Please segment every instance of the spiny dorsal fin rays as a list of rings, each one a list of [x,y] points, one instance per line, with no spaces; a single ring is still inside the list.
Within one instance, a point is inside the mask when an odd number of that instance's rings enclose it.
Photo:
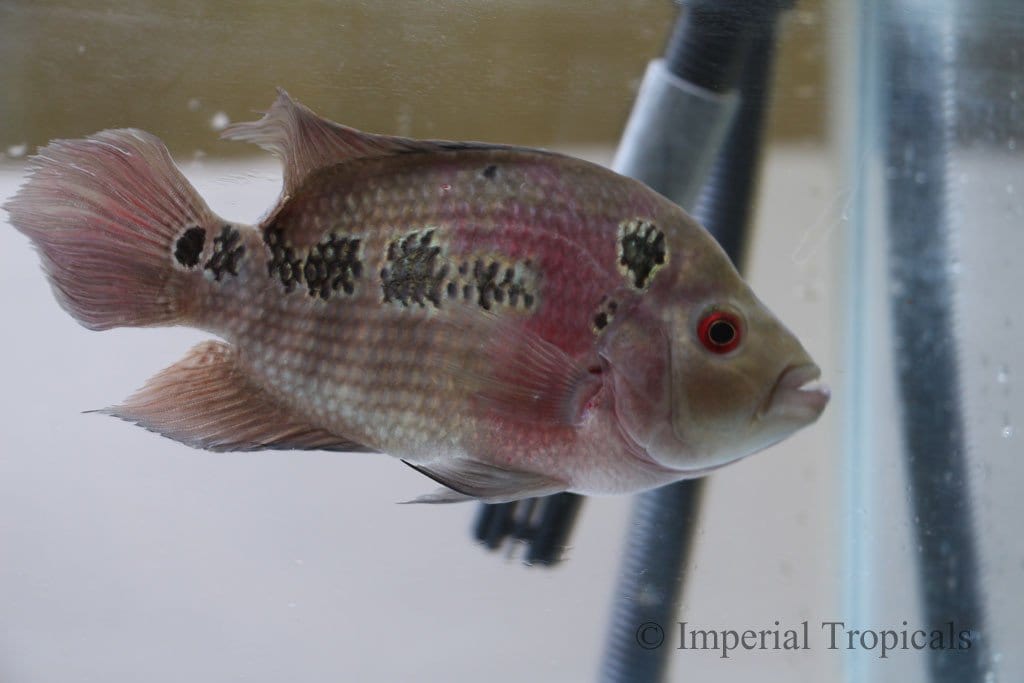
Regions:
[[[428,151],[447,148],[445,144],[399,137],[366,133],[321,117],[304,105],[292,99],[285,90],[278,88],[278,98],[260,120],[231,125],[222,132],[221,137],[225,139],[252,142],[281,158],[284,165],[284,186],[286,194],[290,194],[311,173],[321,168],[356,159],[419,151]]]
[[[284,193],[291,194],[309,174],[321,168],[357,159],[407,153],[467,149],[511,149],[507,146],[487,143],[418,139],[367,133],[332,121],[320,116],[304,105],[291,98],[284,89],[278,88],[278,98],[259,121],[239,123],[229,126],[220,134],[223,139],[251,142],[281,158],[284,165]]]

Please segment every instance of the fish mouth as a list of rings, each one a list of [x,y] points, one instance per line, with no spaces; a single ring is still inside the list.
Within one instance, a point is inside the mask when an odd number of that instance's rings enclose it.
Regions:
[[[766,416],[779,417],[805,422],[812,422],[822,413],[830,398],[829,388],[818,381],[821,373],[820,369],[814,362],[787,367],[780,375],[758,414],[762,418]]]

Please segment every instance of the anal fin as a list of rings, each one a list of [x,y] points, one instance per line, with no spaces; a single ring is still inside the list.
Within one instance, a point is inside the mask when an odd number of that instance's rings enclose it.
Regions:
[[[310,424],[257,386],[239,369],[235,352],[228,344],[208,340],[196,346],[181,360],[152,377],[145,386],[122,403],[99,411],[137,424],[186,445],[213,451],[298,450],[366,451],[370,449]]]
[[[461,459],[446,463],[434,463],[423,465],[403,460],[409,466],[445,487],[433,493],[424,495],[407,502],[412,503],[447,503],[474,500],[491,503],[507,502],[524,498],[543,496],[564,491],[567,487],[566,483],[542,474],[510,470],[473,460]]]

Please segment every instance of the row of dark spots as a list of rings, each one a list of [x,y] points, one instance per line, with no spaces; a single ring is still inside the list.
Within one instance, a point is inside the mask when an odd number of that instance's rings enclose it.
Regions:
[[[360,239],[341,237],[331,233],[326,239],[313,246],[307,256],[302,272],[307,284],[310,295],[319,297],[324,300],[328,299],[331,293],[340,289],[346,294],[350,295],[354,293],[355,279],[362,275],[362,264],[358,256]]]
[[[214,239],[211,255],[203,266],[219,283],[225,274],[237,276],[240,263],[245,251],[239,231],[230,225],[224,225]],[[199,264],[206,243],[206,231],[198,226],[190,226],[175,242],[173,256],[180,265],[187,269],[195,268]]]
[[[388,302],[397,302],[405,306],[416,304],[423,308],[428,301],[436,307],[440,307],[442,286],[449,269],[440,256],[441,247],[433,243],[434,230],[413,232],[390,242],[387,247],[386,262],[380,272],[383,301]]]
[[[213,249],[210,259],[204,265],[204,269],[211,272],[215,280],[220,282],[225,272],[233,276],[238,276],[238,267],[246,249],[241,243],[241,236],[238,230],[230,226],[224,225],[218,236],[214,238]]]
[[[443,296],[450,300],[461,298],[468,302],[474,302],[485,310],[491,310],[495,304],[504,304],[515,307],[521,303],[528,309],[534,304],[534,294],[526,290],[521,280],[517,279],[515,269],[493,261],[488,262],[482,259],[461,262],[456,274],[451,272],[441,253],[441,247],[434,242],[435,232],[429,229],[408,234],[389,242],[385,256],[385,262],[380,271],[383,302],[395,302],[407,307],[414,304],[424,308],[428,303],[440,309]]]
[[[268,275],[279,280],[287,292],[291,292],[301,280],[302,275],[301,260],[297,255],[293,247],[287,244],[283,230],[279,228],[267,228],[264,233],[264,241],[270,253],[270,258],[268,262]]]
[[[354,294],[355,280],[362,275],[363,266],[358,255],[361,239],[352,237],[342,237],[332,233],[313,246],[303,259],[285,240],[283,230],[279,228],[268,228],[264,234],[264,241],[270,253],[268,264],[268,275],[281,282],[287,292],[292,292],[298,283],[305,282],[309,295],[326,300],[335,292],[340,290],[349,295]]]
[[[463,262],[458,269],[460,283],[455,281],[448,283],[447,291],[448,297],[454,299],[461,293],[463,300],[470,301],[476,298],[476,304],[489,311],[495,303],[515,307],[521,302],[525,308],[533,307],[534,295],[526,290],[521,280],[516,280],[514,268],[502,265],[495,261],[488,263],[481,259],[476,259],[470,268],[469,262]]]

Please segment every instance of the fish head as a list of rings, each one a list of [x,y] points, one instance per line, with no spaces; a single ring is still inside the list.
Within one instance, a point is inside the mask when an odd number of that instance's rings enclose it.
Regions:
[[[609,326],[600,352],[611,374],[616,416],[624,436],[649,460],[662,467],[694,477],[766,448],[816,420],[829,400],[828,389],[812,384],[821,371],[795,336],[759,301],[712,238],[704,232],[704,249],[690,250],[644,293]]]

